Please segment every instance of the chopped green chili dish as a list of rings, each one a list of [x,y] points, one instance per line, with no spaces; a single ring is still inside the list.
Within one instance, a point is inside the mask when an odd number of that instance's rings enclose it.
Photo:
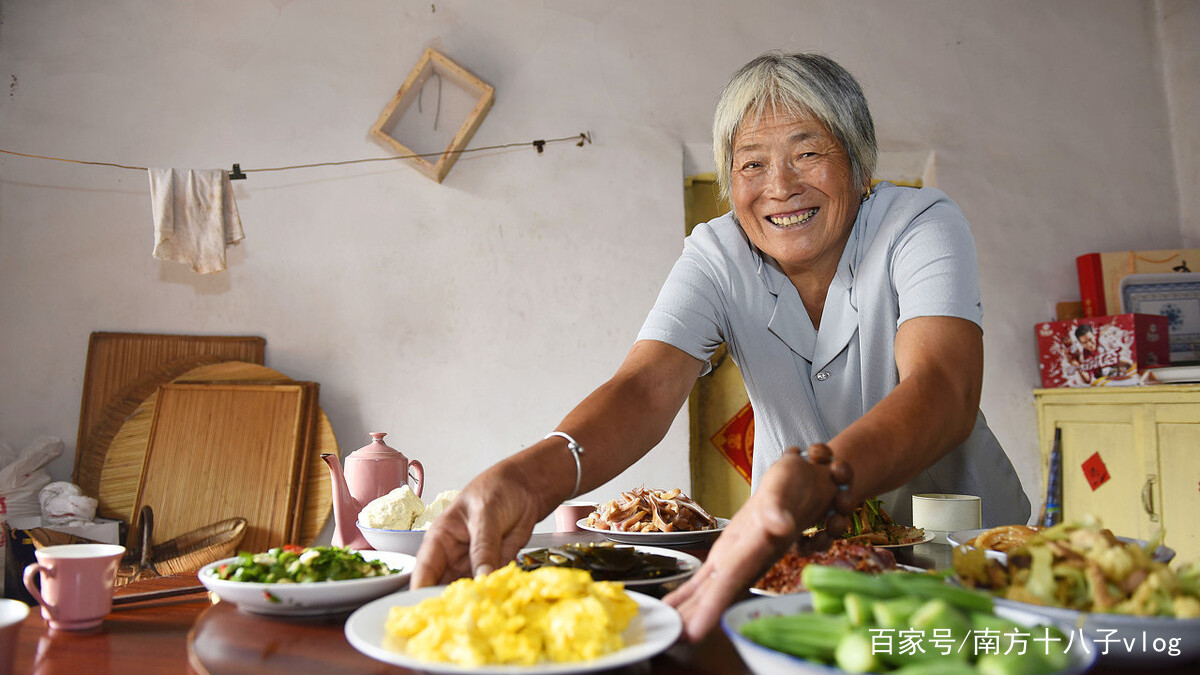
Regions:
[[[344,548],[328,546],[304,547],[288,545],[281,547],[273,548],[264,553],[240,552],[236,561],[221,565],[213,571],[214,575],[222,580],[264,583],[301,583],[353,579],[384,576],[397,573],[383,562],[365,560],[360,552]]]

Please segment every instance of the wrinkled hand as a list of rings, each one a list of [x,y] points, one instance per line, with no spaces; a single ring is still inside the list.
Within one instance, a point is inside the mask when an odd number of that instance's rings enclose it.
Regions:
[[[688,582],[666,596],[664,601],[678,610],[683,618],[685,639],[691,642],[699,641],[718,623],[721,613],[747,590],[799,537],[803,529],[825,520],[835,490],[826,470],[813,466],[794,453],[787,453],[765,474],[759,488],[735,515],[720,537],[715,541],[702,566]],[[845,527],[845,517],[834,517],[828,522],[832,532]]]
[[[543,516],[541,499],[528,488],[531,484],[513,462],[504,461],[490,468],[470,482],[444,512],[434,521],[422,542],[410,584],[412,588],[448,583],[458,578],[489,573],[515,557],[520,548],[528,541],[534,526]]]

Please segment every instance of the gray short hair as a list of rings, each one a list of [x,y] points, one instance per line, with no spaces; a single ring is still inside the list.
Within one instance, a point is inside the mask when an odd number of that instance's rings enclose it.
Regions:
[[[724,89],[718,101],[713,122],[713,149],[720,197],[729,200],[732,168],[732,151],[735,134],[747,118],[757,119],[765,112],[774,108],[795,114],[811,114],[827,126],[849,154],[852,174],[860,181],[859,188],[866,190],[875,171],[878,152],[873,123],[866,99],[858,82],[848,71],[828,57],[818,54],[769,51],[751,61],[736,72]]]

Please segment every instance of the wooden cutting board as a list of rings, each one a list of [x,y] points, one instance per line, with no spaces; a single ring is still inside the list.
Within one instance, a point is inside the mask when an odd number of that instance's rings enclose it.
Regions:
[[[217,357],[221,360],[234,360],[260,364],[264,363],[265,339],[257,336],[206,336],[113,332],[93,332],[90,336],[85,368],[74,470],[79,475],[81,461],[86,457],[79,452],[103,417],[104,410],[122,390],[160,366],[181,359],[200,356]]]
[[[97,498],[99,515],[132,522],[137,511],[135,507],[157,399],[157,391],[146,397],[121,425],[104,454]],[[318,405],[309,459],[302,483],[302,512],[298,529],[298,544],[309,545],[318,537],[328,521],[333,501],[329,469],[319,457],[324,453],[339,454],[338,445],[328,418]],[[282,373],[261,365],[246,362],[228,361],[197,367],[174,379],[172,383],[205,382],[290,383],[292,379]]]
[[[241,549],[255,552],[295,542],[294,536],[299,500],[313,421],[311,401],[319,394],[315,382],[277,383],[176,383],[160,386],[135,503],[135,512],[148,505],[155,511],[154,543],[160,543],[220,520],[241,517],[248,521]]]
[[[112,441],[124,423],[148,397],[156,393],[159,387],[200,366],[218,363],[225,360],[215,356],[194,356],[175,360],[155,367],[111,396],[87,437],[76,446],[75,470],[73,481],[86,495],[94,497],[98,494],[105,456]]]

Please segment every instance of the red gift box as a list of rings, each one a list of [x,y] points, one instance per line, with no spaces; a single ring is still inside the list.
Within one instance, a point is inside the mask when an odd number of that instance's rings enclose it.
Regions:
[[[1129,385],[1142,384],[1149,369],[1170,364],[1170,346],[1167,316],[1146,314],[1121,314],[1037,323],[1036,328],[1042,384],[1043,388]]]

